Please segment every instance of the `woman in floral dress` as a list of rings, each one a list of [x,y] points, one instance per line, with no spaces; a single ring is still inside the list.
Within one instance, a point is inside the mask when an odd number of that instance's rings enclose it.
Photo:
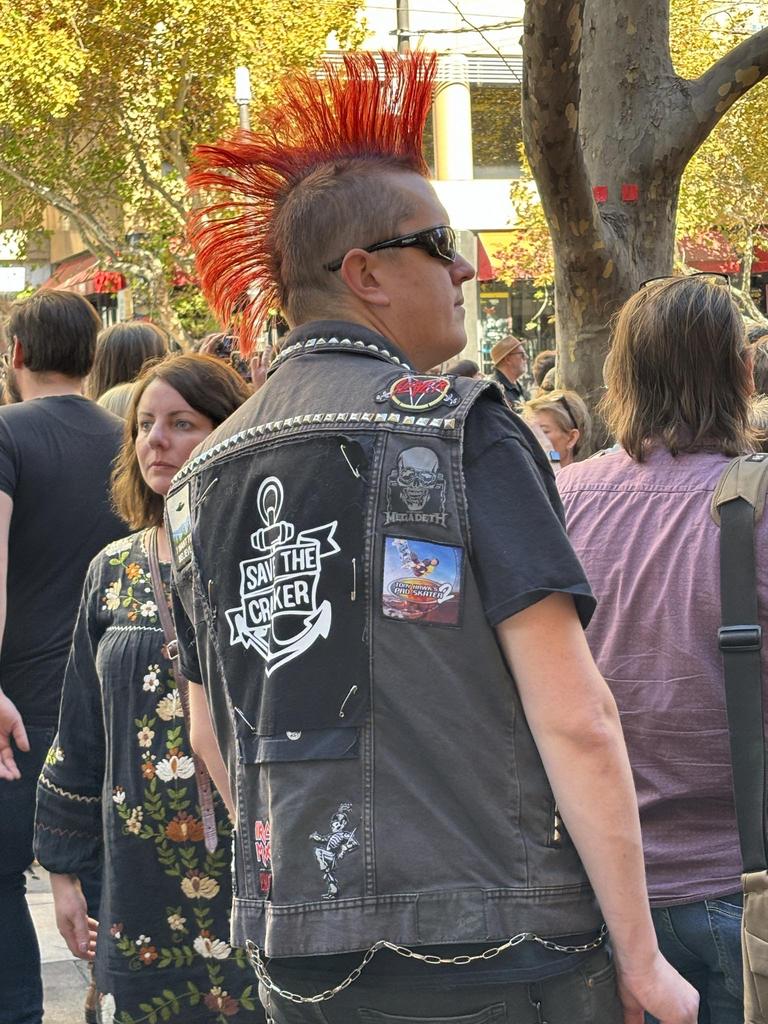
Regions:
[[[74,954],[93,960],[101,1024],[194,1024],[263,1020],[253,975],[243,951],[229,946],[231,840],[229,818],[217,794],[207,843],[181,696],[169,661],[159,614],[159,602],[166,601],[170,574],[168,543],[162,523],[162,501],[171,480],[196,445],[249,395],[248,389],[226,364],[207,356],[180,356],[152,365],[138,380],[112,490],[119,513],[140,532],[108,546],[91,562],[65,677],[58,733],[38,784],[37,858],[51,872],[58,925]],[[98,926],[88,919],[77,875],[103,858],[103,884]],[[164,594],[154,590],[147,554],[155,529]]]

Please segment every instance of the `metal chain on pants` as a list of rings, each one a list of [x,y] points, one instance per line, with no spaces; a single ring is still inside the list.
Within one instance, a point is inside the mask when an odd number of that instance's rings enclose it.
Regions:
[[[328,1001],[343,991],[359,978],[362,972],[379,950],[386,949],[400,956],[420,961],[430,965],[448,965],[463,966],[479,961],[488,961],[525,941],[533,941],[550,950],[566,953],[589,952],[602,946],[608,930],[604,924],[595,939],[583,945],[561,945],[549,940],[543,939],[531,932],[520,933],[502,944],[475,955],[461,955],[451,958],[418,953],[413,950],[382,940],[375,943],[364,955],[360,963],[344,980],[334,987],[311,996],[303,996],[280,988],[269,975],[258,947],[250,941],[246,942],[247,954],[259,981],[268,991],[296,1004],[314,1004]]]

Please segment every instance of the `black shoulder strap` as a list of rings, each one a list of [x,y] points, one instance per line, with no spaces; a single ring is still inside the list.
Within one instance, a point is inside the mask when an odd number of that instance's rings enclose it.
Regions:
[[[762,514],[768,480],[768,454],[755,454],[736,458],[728,466],[719,483],[712,500],[712,515],[720,524],[720,569],[722,626],[719,631],[719,645],[723,655],[726,703],[729,726],[736,813],[745,872],[764,870],[768,865],[765,840],[766,766],[761,665],[761,628],[759,621],[754,540],[755,522]]]

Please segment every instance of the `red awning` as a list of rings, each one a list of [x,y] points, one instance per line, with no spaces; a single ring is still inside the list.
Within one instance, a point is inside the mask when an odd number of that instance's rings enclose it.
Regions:
[[[477,259],[476,278],[478,282],[485,282],[494,280],[496,276],[490,259],[479,235],[477,238]]]
[[[678,243],[682,258],[687,265],[697,270],[709,273],[725,273],[731,275],[739,274],[741,267],[741,255],[733,245],[717,231],[710,231],[695,238],[681,238]],[[753,253],[752,274],[768,272],[768,251],[755,246]]]
[[[49,279],[41,285],[41,289],[56,289],[75,292],[85,295],[116,292],[125,288],[127,283],[125,278],[120,272],[99,269],[99,259],[90,253],[82,253],[60,262]]]
[[[703,272],[735,274],[739,272],[741,263],[739,255],[730,242],[717,232],[712,231],[701,235],[695,239],[681,238],[678,244],[682,258],[687,265]]]

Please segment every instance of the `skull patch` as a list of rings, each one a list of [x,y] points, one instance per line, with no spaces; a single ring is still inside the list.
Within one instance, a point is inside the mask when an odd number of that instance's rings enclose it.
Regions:
[[[420,523],[447,526],[447,515],[445,510],[446,492],[445,476],[441,471],[438,456],[431,448],[416,446],[403,450],[398,456],[396,465],[389,473],[387,479],[387,503],[385,515],[385,525],[396,523]]]

